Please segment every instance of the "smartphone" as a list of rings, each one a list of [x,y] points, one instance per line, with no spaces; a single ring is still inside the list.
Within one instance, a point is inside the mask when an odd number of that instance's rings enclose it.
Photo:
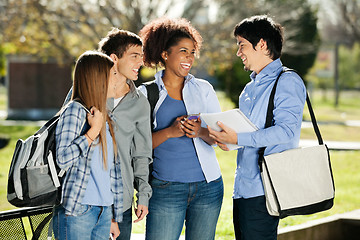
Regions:
[[[200,114],[189,114],[187,117],[188,120],[198,119],[199,115]]]

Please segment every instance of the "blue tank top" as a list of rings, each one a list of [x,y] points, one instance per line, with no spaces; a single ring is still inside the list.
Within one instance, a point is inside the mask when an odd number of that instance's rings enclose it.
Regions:
[[[171,138],[167,140],[154,149],[153,170],[153,176],[161,180],[167,181],[187,183],[201,181],[205,180],[196,152],[193,140],[185,136],[177,138]],[[177,117],[188,114],[184,103],[182,100],[175,100],[168,95],[156,113],[157,124],[156,131],[169,127],[174,122]]]
[[[88,183],[86,187],[85,194],[82,200],[82,204],[97,206],[109,206],[113,204],[113,195],[111,191],[110,169],[113,167],[114,155],[112,138],[110,133],[108,124],[106,122],[106,132],[107,154],[107,169],[105,170],[103,166],[102,148],[100,144],[96,144],[92,155],[91,162],[91,166],[90,175]]]

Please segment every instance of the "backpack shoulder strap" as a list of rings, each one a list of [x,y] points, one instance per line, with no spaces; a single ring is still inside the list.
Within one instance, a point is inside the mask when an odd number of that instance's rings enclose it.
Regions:
[[[153,120],[154,122],[153,116],[154,110],[157,102],[159,98],[159,89],[154,79],[153,81],[147,82],[142,84],[146,87],[147,93],[147,98],[150,105],[150,113],[152,129],[153,129]]]
[[[154,79],[153,81],[147,82],[143,84],[146,88],[147,92],[147,97],[151,107],[152,112],[153,111],[157,102],[159,98],[159,90],[157,85]]]

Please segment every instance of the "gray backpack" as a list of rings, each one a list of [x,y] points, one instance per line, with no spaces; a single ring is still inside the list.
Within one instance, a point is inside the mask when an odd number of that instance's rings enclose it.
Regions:
[[[61,184],[65,172],[58,167],[55,160],[56,156],[55,131],[60,115],[60,111],[33,135],[24,140],[20,139],[17,141],[10,168],[8,178],[7,198],[10,203],[17,207],[30,207],[35,206],[50,205],[54,206],[60,203],[61,197]],[[89,126],[85,120],[82,129],[82,134],[89,129]]]

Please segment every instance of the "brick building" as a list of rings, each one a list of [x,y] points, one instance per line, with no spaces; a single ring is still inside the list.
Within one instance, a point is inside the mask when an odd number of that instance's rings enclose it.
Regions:
[[[8,93],[7,119],[37,120],[45,120],[51,118],[60,108],[66,95],[72,84],[72,66],[69,64],[59,64],[54,60],[50,60],[45,63],[38,59],[26,56],[11,56],[7,56],[8,68],[6,82]]]

